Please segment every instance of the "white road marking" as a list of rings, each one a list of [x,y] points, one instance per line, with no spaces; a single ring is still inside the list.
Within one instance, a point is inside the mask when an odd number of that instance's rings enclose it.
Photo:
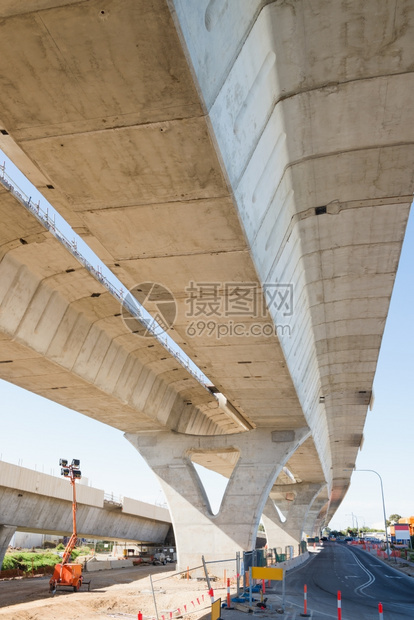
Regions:
[[[400,576],[389,575],[385,575],[383,576],[391,579],[401,579],[404,577]]]
[[[368,578],[367,582],[355,588],[354,592],[357,594],[363,594],[368,597],[373,598],[369,595],[364,593],[363,590],[368,587],[373,583],[375,582],[375,578],[373,574],[365,567],[356,555],[357,554],[353,554],[354,558],[356,562],[365,573],[367,574]],[[350,554],[351,553],[353,552],[349,550]]]

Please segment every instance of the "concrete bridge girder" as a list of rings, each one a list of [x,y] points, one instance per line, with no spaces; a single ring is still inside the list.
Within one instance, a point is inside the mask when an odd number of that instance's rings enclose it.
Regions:
[[[410,89],[414,78],[409,60],[413,52],[413,40],[408,38],[406,29],[413,30],[413,11],[409,2],[403,2],[395,13],[393,3],[383,3],[379,15],[376,1],[369,1],[355,11],[355,6],[322,2],[294,6],[287,3],[267,3],[252,24],[218,89],[212,92],[205,58],[212,64],[223,51],[221,23],[225,30],[225,19],[219,21],[213,34],[216,44],[210,46],[206,37],[197,42],[192,25],[204,9],[181,1],[176,3],[178,19],[200,87],[205,97],[213,129],[233,189],[256,269],[262,282],[295,282],[295,338],[280,339],[309,426],[318,416],[317,402],[322,394],[328,425],[328,438],[318,429],[319,450],[323,453],[331,445],[333,479],[342,478],[343,462],[354,462],[360,444],[383,328],[378,322],[378,307],[385,319],[413,191],[412,171],[414,164],[413,133],[406,134],[407,115],[412,117]],[[389,39],[389,17],[394,24],[392,39],[399,56],[397,64],[390,49],[378,43]],[[352,406],[354,438],[350,440],[344,424]],[[332,516],[342,496],[341,483],[329,509]],[[351,47],[346,33],[350,22],[356,27]],[[377,132],[385,117],[394,119],[385,132]],[[385,94],[391,87],[396,98],[389,99]],[[276,325],[282,314],[272,311]],[[378,15],[376,24],[372,24],[371,14]],[[354,40],[357,31],[364,34]]]
[[[66,501],[52,497],[47,497],[34,493],[22,493],[20,498],[16,498],[16,491],[12,489],[5,489],[0,487],[0,495],[1,501],[8,508],[2,508],[0,512],[0,519],[21,531],[39,532],[60,535],[69,535],[72,531],[72,519],[71,504]],[[170,523],[163,523],[146,518],[125,514],[121,507],[116,511],[78,503],[77,516],[78,533],[80,537],[112,537],[116,539],[161,543],[164,541],[170,527]]]
[[[310,435],[308,428],[291,431],[273,431],[269,429],[258,429],[242,434],[211,437],[180,435],[169,432],[134,434],[126,434],[126,438],[134,445],[156,474],[167,498],[173,523],[177,548],[179,567],[199,566],[202,552],[206,559],[228,559],[234,556],[235,551],[254,549],[258,525],[266,499],[275,480],[289,458]],[[212,454],[225,450],[238,452],[239,456],[229,480],[218,515],[213,515],[204,489],[191,461],[191,454],[208,452]]]
[[[192,377],[154,337],[142,338],[133,334],[121,318],[121,304],[49,233],[8,193],[0,189],[0,199],[6,208],[1,235],[2,259],[0,263],[0,277],[2,285],[0,291],[0,357],[4,360],[1,377],[111,425],[115,424],[125,431],[170,427],[185,433],[188,427],[196,431],[219,432],[221,426],[237,431],[238,426],[221,411],[215,398]],[[16,233],[26,240],[24,246],[15,240]],[[45,266],[43,257],[47,254],[50,262]]]
[[[12,536],[16,530],[21,531],[60,535],[70,535],[72,531],[72,488],[67,480],[0,461],[0,553],[5,552]],[[93,537],[156,543],[162,544],[167,537],[171,524],[169,513],[166,509],[124,497],[118,506],[104,500],[104,491],[78,483],[77,488],[77,528],[79,537]]]
[[[92,54],[96,71],[85,80],[97,80],[93,116],[81,115],[71,105],[61,126],[55,115],[56,109],[67,107],[67,97],[58,102],[57,78],[65,93],[72,77],[57,70],[52,82],[50,71],[60,60],[50,57],[39,75],[45,89],[36,88],[36,97],[52,90],[53,105],[43,104],[45,123],[40,130],[31,105],[6,112],[10,139],[3,141],[5,150],[17,156],[16,160],[43,187],[54,177],[53,203],[102,255],[129,286],[148,279],[167,284],[176,296],[178,307],[184,309],[183,288],[190,281],[216,281],[218,272],[222,282],[252,282],[261,297],[261,288],[220,162],[212,144],[202,102],[198,99],[189,67],[176,33],[171,34],[173,6],[160,1],[149,9],[146,3],[128,2],[128,10],[120,12],[113,6],[105,36],[89,4],[81,14],[73,7],[50,8],[44,16],[55,39],[63,37],[69,65],[74,64],[81,73],[84,55]],[[173,336],[234,404],[256,424],[284,428],[300,427],[307,423],[285,365],[277,337],[247,338],[236,337],[219,340],[188,339],[187,328],[191,318],[177,323]],[[164,63],[160,62],[161,74],[151,77],[147,67],[142,67],[142,82],[134,78],[117,65],[123,52],[115,42],[120,32],[138,68],[140,59],[134,50],[136,34],[128,23],[135,23],[139,32],[145,27],[154,39],[151,52],[165,59],[165,45],[168,49],[168,63],[178,82],[165,72]],[[255,3],[232,15],[225,11],[225,21],[241,39],[228,41],[232,51],[226,51],[226,59],[231,62],[262,5]],[[319,426],[318,457],[328,478],[330,467],[323,409],[312,416]],[[79,28],[72,44],[73,31],[60,29],[64,14],[84,32],[86,21],[94,49],[80,51]],[[24,21],[31,42],[35,42],[38,23],[17,12],[8,25],[13,31]],[[131,97],[137,102],[151,93],[158,98],[158,111],[148,103],[134,107],[134,114],[125,115],[124,105],[130,108]],[[114,68],[101,63],[101,49],[108,49],[108,39],[114,40]],[[222,26],[209,10],[207,21],[198,17],[193,23],[203,30],[206,24],[214,25],[214,39]],[[87,109],[91,102],[77,84],[71,84],[70,95]],[[116,118],[106,109],[109,90],[116,99]],[[101,88],[102,83],[117,82],[120,73],[125,79],[116,91]],[[145,173],[135,158],[145,150],[148,162]],[[255,316],[256,323],[271,325],[271,318],[266,308],[266,316]],[[163,81],[172,88],[164,88],[161,97],[156,85]],[[25,129],[17,129],[21,113],[26,118]],[[205,429],[187,425],[191,432],[206,434]],[[173,241],[171,232],[181,230],[179,243]],[[96,121],[97,109],[105,112],[105,120]],[[45,56],[55,56],[51,39]],[[127,161],[133,166],[111,165],[117,160]],[[161,23],[167,30],[166,37],[160,35]],[[139,42],[140,47],[149,44],[144,36]],[[228,33],[221,32],[222,42],[228,40]],[[78,180],[68,188],[69,177]],[[16,50],[15,59],[19,65],[20,52]],[[223,432],[235,432],[228,424]],[[170,95],[178,105],[171,106]],[[250,367],[238,365],[246,360]],[[251,381],[246,386],[246,373]],[[184,10],[193,11],[193,5]]]

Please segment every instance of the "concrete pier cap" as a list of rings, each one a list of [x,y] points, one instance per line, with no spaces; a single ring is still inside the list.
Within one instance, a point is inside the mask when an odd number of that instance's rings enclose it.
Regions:
[[[289,459],[310,435],[309,427],[299,429],[283,431],[261,428],[239,434],[212,436],[185,435],[171,431],[150,432],[125,435],[148,463],[156,475],[165,494],[171,514],[177,548],[178,570],[200,566],[202,556],[209,562],[235,559],[236,553],[254,549],[259,522],[265,503],[278,476]],[[192,461],[204,463],[202,456],[215,454],[215,469],[225,473],[229,480],[218,514],[213,514],[207,495]]]
[[[269,548],[278,547],[284,548],[290,544],[296,549],[301,540],[305,540],[307,535],[312,536],[314,532],[314,524],[311,518],[316,516],[312,511],[316,503],[320,507],[318,500],[322,501],[322,505],[328,501],[327,490],[327,485],[323,483],[301,483],[289,485],[274,485],[263,511],[262,518],[266,533]]]

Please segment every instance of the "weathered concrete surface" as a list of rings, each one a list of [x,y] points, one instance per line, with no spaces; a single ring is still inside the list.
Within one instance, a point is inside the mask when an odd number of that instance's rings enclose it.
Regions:
[[[66,118],[68,100],[60,102],[56,79],[71,82],[71,77],[63,74],[59,59],[53,79],[48,61],[43,66],[46,91],[53,90],[54,110],[48,106],[42,131],[33,108],[11,112],[13,116],[23,114],[31,144],[38,153],[28,155],[33,162],[39,157],[48,159],[41,166],[44,171],[63,156],[66,178],[78,178],[68,193],[63,189],[61,171],[49,169],[47,175],[54,175],[52,202],[104,257],[117,256],[108,263],[123,265],[114,269],[128,285],[151,279],[168,284],[177,299],[179,314],[174,336],[218,386],[254,425],[268,425],[282,429],[300,428],[305,422],[276,337],[257,337],[197,338],[198,352],[185,332],[191,319],[186,317],[185,288],[192,281],[216,281],[218,273],[223,282],[253,282],[256,288],[255,295],[261,301],[262,293],[226,182],[211,142],[200,102],[167,6],[161,2],[151,4],[134,2],[121,12],[114,3],[102,18],[96,6],[87,4],[79,11],[71,4],[41,13],[49,28],[59,30],[52,37],[75,37],[65,44],[66,54],[72,54],[79,74],[86,51],[79,48],[79,29],[76,34],[66,27],[62,33],[59,24],[80,20],[94,44],[90,50],[95,68],[86,78],[89,93],[101,99],[93,103],[95,121],[87,112],[92,101],[78,82],[70,85],[71,95],[83,107],[87,117],[82,120],[70,104],[72,121],[61,126],[57,116],[47,131],[46,126],[60,107],[59,118]],[[139,47],[130,58],[143,67],[140,79],[126,81],[114,92],[116,115],[97,122],[96,111],[109,105],[109,91],[103,85],[101,74],[92,90],[92,79],[103,70],[106,76],[104,82],[118,81],[117,55],[133,50],[135,45]],[[151,56],[158,56],[164,85],[163,97],[159,97],[153,73],[145,68],[146,59],[139,55],[146,46],[151,47]],[[18,28],[24,23],[36,48],[38,22],[34,13],[10,17],[9,28]],[[135,117],[127,119],[124,107],[133,89],[136,104],[142,96],[147,99],[136,107]],[[101,63],[111,37],[113,50],[117,49],[120,30],[126,47],[111,55],[111,63]],[[264,316],[244,317],[247,326],[271,324],[270,314],[266,309]],[[91,218],[91,225],[103,227],[103,238],[97,243],[98,231],[87,233],[84,218]],[[181,107],[171,120],[171,97],[177,88]],[[127,263],[142,263],[142,274],[124,271]],[[10,127],[10,135],[26,152],[27,142]],[[146,100],[157,98],[159,109],[155,116]],[[170,23],[168,35],[157,36],[155,30]],[[112,164],[118,160],[128,162],[127,168]],[[98,181],[91,192],[92,177]],[[245,29],[250,18],[242,17]],[[143,31],[150,33],[149,40],[141,35]],[[276,420],[274,413],[274,402],[278,403]],[[163,65],[168,49],[168,65]],[[139,152],[140,165],[134,164]],[[130,27],[135,20],[138,31]],[[55,147],[59,152],[50,158]],[[125,249],[118,257],[120,245]],[[188,432],[205,432],[195,428]],[[174,240],[176,229],[181,234]],[[43,98],[41,88],[36,95]],[[74,171],[75,160],[80,167]]]
[[[254,549],[259,522],[265,503],[274,483],[292,454],[305,442],[310,433],[308,427],[294,431],[273,431],[269,429],[258,429],[245,433],[217,437],[180,435],[171,432],[127,434],[127,438],[138,450],[156,474],[165,494],[171,512],[177,548],[177,561],[179,570],[199,565],[201,548],[206,561],[223,560],[235,557],[235,551]],[[235,454],[237,458],[217,516],[213,514],[203,486],[193,465],[193,460],[197,462],[200,454],[205,458],[213,459],[218,454]]]
[[[312,536],[321,536],[321,531],[326,519],[326,513],[329,506],[327,499],[327,491],[326,487],[323,487],[319,494],[315,497],[308,507],[304,523],[305,531],[310,531]]]
[[[313,437],[287,464],[298,480],[328,484],[328,496],[318,515],[332,516],[348,488],[350,475],[342,470],[353,466],[361,441],[383,331],[413,190],[414,132],[412,90],[414,41],[413,6],[410,0],[356,3],[322,0],[306,3],[269,2],[230,0],[224,3],[187,0],[127,0],[121,5],[114,0],[81,2],[38,0],[30,3],[6,4],[0,10],[1,128],[0,145],[129,287],[151,280],[168,286],[177,300],[178,316],[172,335],[253,427],[293,431],[308,425]],[[159,419],[151,398],[134,408],[122,389],[106,409],[89,376],[88,364],[83,359],[81,375],[72,372],[64,377],[83,381],[85,400],[72,405],[91,416],[110,420],[109,410],[119,401],[111,422],[121,428],[131,424],[206,434],[235,432],[225,418],[211,421],[197,388],[191,396],[192,415],[184,414],[183,398],[171,418],[167,406]],[[194,319],[209,321],[208,311],[191,314],[191,283],[217,283],[215,301],[221,305],[212,332],[194,333]],[[263,284],[291,286],[289,305],[269,296],[263,311],[241,305],[234,316],[225,311],[234,308],[234,285],[247,289],[253,301],[263,306]],[[15,382],[41,392],[43,382],[33,377],[33,360]],[[17,250],[22,271],[33,261],[33,242]],[[40,355],[32,322],[24,346]],[[287,328],[279,338],[262,334],[267,324]],[[244,324],[242,334],[229,333],[230,320]],[[41,259],[51,265],[47,244],[43,244]],[[6,331],[8,340],[20,344],[19,336]],[[226,468],[222,458],[209,466]],[[259,335],[252,337],[252,326],[259,325]],[[6,253],[6,263],[18,259]],[[89,299],[86,313],[95,311]],[[182,415],[185,427],[176,429]]]
[[[1,570],[2,563],[10,542],[17,528],[15,526],[5,525],[0,525],[0,568]]]
[[[333,480],[330,515],[334,512],[349,482],[343,468],[354,462],[361,439],[386,314],[413,189],[414,131],[405,131],[414,111],[410,93],[414,78],[411,61],[414,50],[412,3],[368,2],[362,5],[321,1],[314,3],[268,3],[250,24],[251,28],[239,46],[225,41],[226,21],[216,15],[215,28],[200,42],[192,23],[200,23],[204,7],[184,2],[176,2],[178,18],[209,113],[209,117],[235,197],[256,269],[262,282],[294,282],[294,310],[290,320],[295,336],[281,339],[286,360],[309,425],[318,428],[319,445],[323,444],[322,408],[327,416]],[[225,48],[233,44],[234,62],[223,66],[223,73],[214,91],[207,66],[216,66]],[[283,319],[283,313],[270,306],[276,324]],[[226,17],[234,16],[236,5],[229,3]]]
[[[69,481],[0,461],[0,553],[0,566],[8,545],[16,529],[20,531],[39,532],[50,534],[67,535],[72,533],[72,489]],[[170,527],[171,519],[168,510],[125,497],[122,505],[115,506],[104,501],[104,491],[76,483],[77,505],[77,527],[79,537],[100,537],[132,541],[163,543]]]
[[[190,429],[196,432],[218,433],[231,429],[237,433],[238,426],[221,411],[214,396],[200,385],[156,339],[149,337],[134,336],[121,318],[121,303],[77,261],[75,257],[4,189],[0,187],[0,205],[2,224],[0,235],[1,258],[0,267],[0,349],[2,378],[124,431],[153,430],[167,427],[185,432]]]
[[[0,194],[14,209],[5,209],[3,219],[7,225],[3,230],[3,259],[0,264],[3,288],[0,321],[3,331],[0,347],[3,359],[3,376],[28,389],[35,389],[38,393],[128,431],[156,428],[161,424],[170,425],[175,430],[221,433],[241,430],[220,408],[213,396],[195,382],[177,363],[154,339],[141,339],[129,334],[117,311],[118,304],[92,276],[74,260],[50,233],[45,232],[38,222],[18,204],[7,191]],[[306,474],[320,480],[322,474],[314,445],[311,440],[301,444],[301,451],[291,453],[291,466],[297,470],[306,452],[311,467]],[[226,475],[232,467],[224,456],[213,455],[214,467]],[[201,452],[197,458],[203,464],[207,457]],[[43,265],[45,250],[51,263]],[[254,530],[260,517],[259,511],[255,517]]]
[[[319,535],[319,531],[314,532],[314,524],[315,516],[309,519],[309,514],[317,497],[322,494],[320,484],[299,483],[301,484],[282,485],[273,487],[271,494],[267,501],[263,511],[262,518],[265,529],[269,547],[285,547],[291,545],[296,549],[299,541],[306,540],[306,536]],[[275,505],[281,512],[285,520],[281,519]],[[327,503],[326,493],[323,497],[323,504]],[[318,503],[318,514],[320,508]]]

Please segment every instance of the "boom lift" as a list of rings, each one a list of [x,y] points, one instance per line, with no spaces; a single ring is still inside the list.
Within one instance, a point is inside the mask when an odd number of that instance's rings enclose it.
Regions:
[[[71,553],[75,547],[77,540],[76,513],[77,509],[76,496],[75,481],[81,478],[80,463],[79,459],[73,459],[71,465],[68,465],[68,461],[64,459],[60,459],[59,464],[61,467],[61,474],[70,479],[73,493],[72,509],[73,521],[73,531],[70,539],[67,544],[63,554],[61,563],[56,564],[54,568],[54,572],[49,582],[49,592],[53,595],[55,594],[57,587],[72,587],[74,591],[78,591],[82,584],[83,579],[82,572],[82,565],[70,562]]]

